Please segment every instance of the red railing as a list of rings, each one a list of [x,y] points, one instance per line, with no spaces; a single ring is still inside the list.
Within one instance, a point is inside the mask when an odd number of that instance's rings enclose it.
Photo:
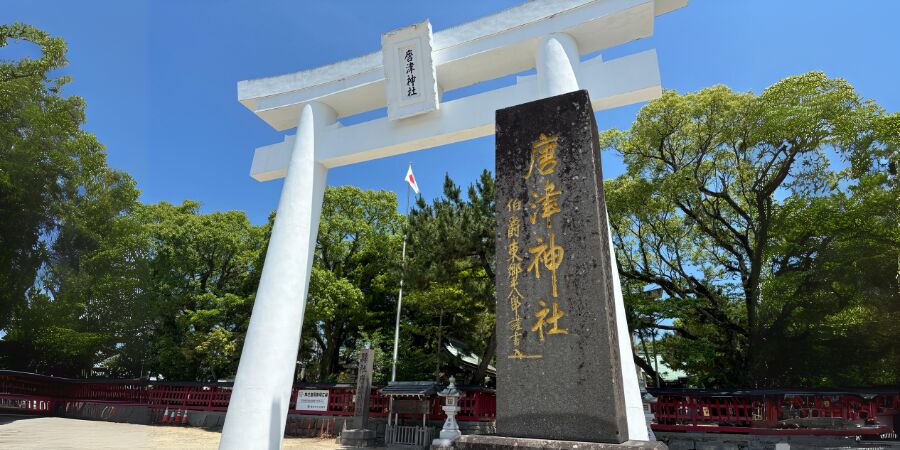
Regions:
[[[57,406],[69,402],[83,402],[146,405],[156,409],[226,411],[232,391],[229,383],[203,384],[199,383],[152,382],[145,380],[77,380],[10,371],[0,370],[0,409],[17,409],[42,414],[52,414]],[[291,394],[289,412],[293,414],[328,416],[353,416],[355,387],[348,385],[320,384],[302,384],[294,387]],[[467,395],[460,400],[461,410],[457,420],[468,421],[494,421],[496,404],[493,392],[479,388],[462,388]],[[307,389],[327,390],[329,393],[327,411],[294,410],[298,392]],[[369,410],[372,417],[386,417],[388,412],[389,398],[378,393],[379,388],[375,387],[370,392]],[[429,409],[429,420],[443,420],[445,416],[442,410],[443,397],[432,397]]]
[[[657,420],[652,429],[659,431],[699,431],[711,433],[875,435],[889,431],[900,411],[900,394],[897,390],[854,392],[751,391],[718,392],[693,390],[650,390],[658,398],[652,409]],[[77,380],[0,370],[0,409],[48,415],[58,414],[75,403],[99,403],[145,405],[160,413],[166,410],[191,410],[226,411],[230,400],[231,385],[227,383],[190,383],[150,382],[146,380]],[[294,387],[290,399],[290,413],[316,417],[314,422],[296,422],[294,427],[333,427],[341,425],[333,418],[353,416],[355,387],[349,385],[331,384],[302,384]],[[493,391],[479,388],[460,387],[465,394],[459,401],[461,410],[457,417],[461,421],[493,421],[496,416],[496,399]],[[329,391],[326,411],[295,410],[298,392],[310,389]],[[373,388],[370,393],[370,417],[384,417],[388,413],[389,399]],[[443,398],[433,397],[427,411],[429,420],[444,420]]]
[[[900,415],[900,393],[895,391],[873,392],[830,392],[761,390],[732,392],[721,392],[681,390],[652,390],[658,399],[652,408],[656,421],[652,429],[659,431],[698,431],[718,433],[833,435],[878,435],[889,432],[893,429],[894,416]]]

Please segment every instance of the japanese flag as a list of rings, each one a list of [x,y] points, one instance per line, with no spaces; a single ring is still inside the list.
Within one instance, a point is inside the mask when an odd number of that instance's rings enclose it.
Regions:
[[[416,181],[414,177],[411,165],[410,165],[408,169],[408,171],[405,178],[406,181],[411,187],[415,192],[417,195],[420,192]]]

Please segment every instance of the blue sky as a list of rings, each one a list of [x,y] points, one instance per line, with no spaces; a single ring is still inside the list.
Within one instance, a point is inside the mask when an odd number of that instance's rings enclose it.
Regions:
[[[0,22],[20,21],[33,24],[68,41],[70,66],[63,71],[75,78],[63,93],[87,99],[88,128],[107,146],[110,165],[128,172],[136,179],[144,202],[199,200],[205,211],[236,209],[246,211],[253,223],[262,223],[277,204],[281,181],[260,183],[248,177],[253,148],[282,140],[283,133],[275,131],[237,102],[237,81],[303,70],[379,50],[381,33],[429,18],[437,31],[514,6],[518,1],[274,1],[122,1],[2,0]],[[722,83],[736,90],[757,92],[785,76],[821,69],[830,76],[847,78],[860,92],[891,111],[900,110],[900,92],[896,80],[900,71],[900,1],[804,1],[691,0],[688,7],[657,18],[654,37],[602,52],[606,60],[656,47],[664,88],[687,92]],[[460,184],[469,185],[484,168],[494,170],[493,136],[472,141],[336,169],[329,173],[329,185],[354,184],[364,188],[398,191],[403,202],[405,165],[411,161],[426,199],[439,194],[445,171]],[[599,128],[629,127],[641,105],[636,105],[598,113]],[[604,154],[604,175],[610,178],[624,170],[615,154]],[[0,58],[11,58],[23,49],[12,46],[0,50]]]

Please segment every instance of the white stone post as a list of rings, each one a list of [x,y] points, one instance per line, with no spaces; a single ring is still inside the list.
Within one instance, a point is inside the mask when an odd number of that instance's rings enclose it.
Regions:
[[[630,333],[628,331],[623,299],[611,233],[609,229],[610,263],[613,283],[619,352],[628,430],[628,440],[648,440],[648,433],[646,428],[638,382],[632,357]],[[541,98],[569,93],[579,89],[577,76],[580,59],[576,41],[570,35],[563,33],[554,33],[547,36],[537,45],[536,67],[539,90]],[[606,382],[604,379],[596,382]]]
[[[608,227],[609,242],[610,248],[612,277],[614,288],[616,320],[619,351],[628,428],[628,435],[630,440],[640,440],[645,441],[649,440],[649,436],[638,379],[632,353],[632,344],[631,335],[628,329],[623,297],[617,265],[611,229]],[[607,212],[607,222],[609,221]]]
[[[540,99],[550,97],[575,91],[579,89],[576,73],[580,64],[580,59],[577,44],[570,35],[563,33],[554,33],[545,37],[538,45],[536,59],[536,68]]]
[[[277,449],[281,447],[292,385],[321,210],[326,182],[327,169],[316,161],[316,134],[336,121],[336,114],[329,106],[311,102],[303,107],[297,127],[297,134],[283,187],[259,285],[226,417],[219,448],[225,450]]]

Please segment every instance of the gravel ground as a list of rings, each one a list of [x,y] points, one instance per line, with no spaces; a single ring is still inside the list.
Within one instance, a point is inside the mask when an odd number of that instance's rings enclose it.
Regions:
[[[0,449],[41,449],[70,450],[119,449],[176,449],[195,450],[217,449],[221,433],[198,428],[154,426],[106,422],[50,417],[39,417],[19,415],[0,415]],[[285,438],[282,449],[327,450],[342,449],[333,439],[301,438]]]

